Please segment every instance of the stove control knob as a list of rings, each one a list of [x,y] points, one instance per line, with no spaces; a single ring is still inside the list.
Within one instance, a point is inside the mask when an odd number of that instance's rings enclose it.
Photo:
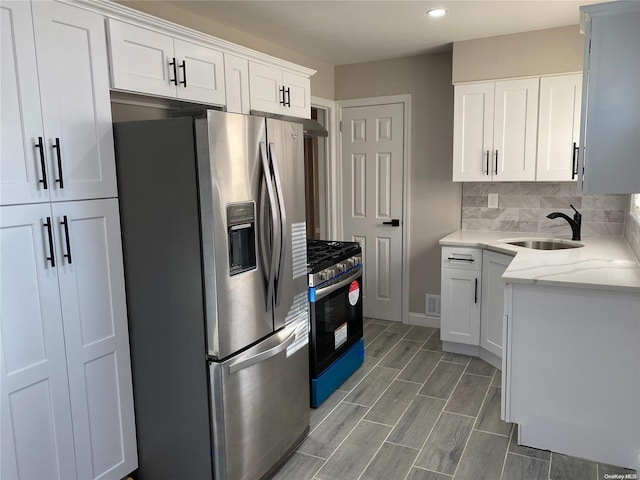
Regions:
[[[348,265],[350,266],[354,266],[356,264],[355,257],[353,257],[348,259]]]
[[[334,270],[333,269],[330,269],[326,270],[327,275],[327,279],[331,279],[335,274]]]
[[[321,271],[319,274],[319,279],[322,280],[326,280],[327,278],[327,276],[326,271]]]
[[[346,269],[346,265],[343,263],[338,263],[336,266],[338,272],[341,273],[345,271]]]

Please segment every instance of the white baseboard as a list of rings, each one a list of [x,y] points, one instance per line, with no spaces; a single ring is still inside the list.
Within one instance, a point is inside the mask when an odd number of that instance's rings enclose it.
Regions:
[[[440,328],[440,318],[438,317],[428,316],[424,314],[410,312],[408,316],[408,324],[412,325],[428,327]]]

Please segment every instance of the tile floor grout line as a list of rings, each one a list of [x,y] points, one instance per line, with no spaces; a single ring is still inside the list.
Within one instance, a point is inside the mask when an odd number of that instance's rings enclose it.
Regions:
[[[479,429],[477,428],[473,428],[473,431],[477,431],[483,433],[494,435],[507,438],[508,439],[510,439],[510,435],[505,435],[497,433]],[[508,451],[508,448],[507,449]]]
[[[444,399],[444,404],[437,418],[421,446],[418,454],[414,460],[413,464],[411,468],[421,468],[416,465],[417,458],[419,458],[423,450],[436,427],[442,416],[445,411],[446,406],[454,392],[461,380],[463,374],[461,374],[456,384],[451,391],[447,399]],[[441,359],[438,363],[442,362]],[[435,473],[441,473],[440,471]],[[442,398],[438,400],[443,400]],[[460,458],[462,458],[462,454],[461,456]],[[456,467],[457,470],[457,464]],[[435,367],[434,370],[435,372]],[[426,380],[425,383],[426,385]],[[466,448],[466,443],[465,446]],[[455,475],[455,470],[454,473]]]
[[[546,460],[539,458],[537,458],[511,451],[508,450],[507,454],[517,455],[515,456],[523,457],[529,459],[537,460],[542,461],[548,463],[550,463],[550,460]]]
[[[466,371],[462,373],[464,374],[462,375],[470,375],[478,377],[493,379],[493,376],[482,375],[478,374],[472,373]],[[490,385],[489,385],[490,387],[492,386]]]
[[[463,458],[474,429],[475,429],[476,424],[479,420],[479,417],[489,392],[489,388],[487,388],[483,401],[478,412],[478,417],[476,418],[471,431],[468,436],[466,442],[454,471],[454,479],[458,471],[459,466]],[[463,373],[460,378],[465,374]],[[507,446],[507,452],[508,450],[508,444]],[[446,409],[446,404],[445,407]],[[505,455],[506,457],[506,452]]]

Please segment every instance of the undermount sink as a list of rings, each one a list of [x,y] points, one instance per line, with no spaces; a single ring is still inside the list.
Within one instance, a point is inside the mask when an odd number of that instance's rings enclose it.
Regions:
[[[555,250],[566,249],[579,248],[585,245],[578,243],[573,243],[566,241],[562,240],[522,240],[520,241],[507,242],[511,245],[534,249],[541,250]]]

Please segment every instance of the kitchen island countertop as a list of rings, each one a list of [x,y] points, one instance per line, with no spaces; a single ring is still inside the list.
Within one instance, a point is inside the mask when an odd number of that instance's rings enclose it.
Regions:
[[[588,236],[579,241],[585,247],[557,250],[539,250],[511,245],[508,242],[530,239],[542,240],[549,239],[570,241],[568,236],[554,236],[549,234],[509,232],[493,232],[458,230],[440,240],[441,246],[478,247],[515,257],[502,277],[505,282],[592,289],[636,293],[640,294],[640,265],[625,238],[620,236]]]

